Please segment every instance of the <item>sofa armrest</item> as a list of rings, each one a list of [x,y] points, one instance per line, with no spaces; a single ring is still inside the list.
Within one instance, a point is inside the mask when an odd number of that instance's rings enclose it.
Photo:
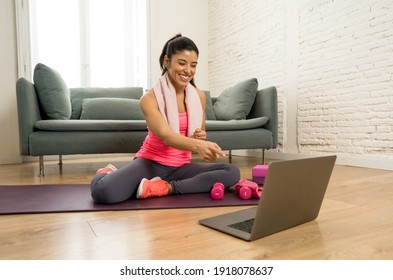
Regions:
[[[252,108],[247,118],[265,117],[263,116],[269,117],[269,122],[263,127],[272,132],[273,138],[273,144],[272,148],[276,148],[278,141],[278,106],[277,91],[275,87],[270,87],[258,91]]]
[[[19,78],[16,83],[17,107],[18,112],[19,134],[19,139],[20,151],[21,155],[29,155],[29,138],[31,134],[34,130],[34,126],[37,121],[41,119],[41,115],[37,96],[34,85],[30,82],[23,78]]]

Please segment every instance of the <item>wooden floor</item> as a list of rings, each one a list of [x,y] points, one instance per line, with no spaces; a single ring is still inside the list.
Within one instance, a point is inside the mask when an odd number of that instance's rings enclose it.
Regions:
[[[240,207],[205,208],[173,210],[155,210],[73,213],[17,215],[0,215],[0,259],[43,259],[47,260],[58,259],[94,259],[170,259],[200,259],[279,259],[302,259],[393,259],[393,172],[389,171],[342,166],[335,166],[325,199],[319,216],[316,220],[253,242],[246,242],[199,225],[199,219],[244,208]],[[61,170],[55,161],[46,162],[46,176],[42,178],[38,177],[38,164],[34,162],[12,165],[0,165],[0,185],[60,183],[89,183],[96,170],[109,162],[119,166],[126,164],[129,158],[123,156],[112,159],[102,158],[80,160],[64,159],[64,164]],[[234,157],[233,163],[241,168],[242,178],[250,178],[252,166],[258,163],[258,158]]]

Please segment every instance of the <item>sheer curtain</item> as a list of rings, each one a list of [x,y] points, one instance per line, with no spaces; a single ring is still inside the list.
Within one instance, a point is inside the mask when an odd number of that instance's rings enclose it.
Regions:
[[[148,55],[148,1],[142,0],[18,0],[17,5],[19,55],[20,75],[31,80],[34,67],[37,63],[43,63],[57,70],[64,79],[69,87],[103,87],[136,86],[147,87]]]

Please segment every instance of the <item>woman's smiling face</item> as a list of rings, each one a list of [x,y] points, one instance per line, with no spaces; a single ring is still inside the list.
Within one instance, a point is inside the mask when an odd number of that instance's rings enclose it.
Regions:
[[[164,59],[167,66],[168,75],[171,81],[176,88],[186,87],[193,78],[196,72],[198,56],[196,52],[192,51],[184,50],[173,55],[170,60],[166,55]]]

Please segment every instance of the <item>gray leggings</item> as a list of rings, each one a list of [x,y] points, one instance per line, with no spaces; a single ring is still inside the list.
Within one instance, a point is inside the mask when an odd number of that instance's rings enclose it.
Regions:
[[[226,188],[235,185],[240,179],[240,170],[236,167],[230,164],[224,163],[198,163],[192,162],[179,167],[166,166],[150,160],[142,158],[135,158],[133,161],[116,171],[108,174],[98,174],[92,179],[91,186],[91,193],[92,197],[96,203],[105,204],[112,204],[124,201],[134,197],[140,182],[143,178],[151,179],[158,176],[172,185],[173,194],[200,193],[210,191],[214,183],[219,182],[223,183]]]

